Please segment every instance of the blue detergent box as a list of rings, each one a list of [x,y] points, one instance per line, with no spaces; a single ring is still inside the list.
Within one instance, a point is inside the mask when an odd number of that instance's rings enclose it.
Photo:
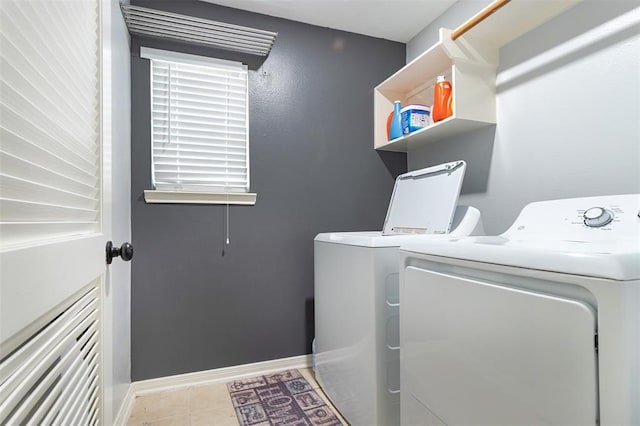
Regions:
[[[408,105],[401,109],[401,121],[403,133],[405,135],[420,129],[426,127],[432,123],[431,116],[431,107],[423,105],[412,104],[414,105]]]

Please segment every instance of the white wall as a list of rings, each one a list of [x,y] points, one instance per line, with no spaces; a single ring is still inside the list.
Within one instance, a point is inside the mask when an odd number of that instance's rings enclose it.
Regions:
[[[495,234],[506,230],[523,206],[529,202],[547,199],[640,192],[640,10],[636,2],[586,0],[570,10],[501,48],[497,82],[497,125],[452,139],[441,141],[408,154],[408,168],[412,170],[448,161],[463,159],[469,164],[460,202],[476,206],[482,211],[486,232]],[[483,7],[485,2],[463,2],[456,4],[407,44],[407,61],[411,60],[437,40],[437,27],[454,28]]]

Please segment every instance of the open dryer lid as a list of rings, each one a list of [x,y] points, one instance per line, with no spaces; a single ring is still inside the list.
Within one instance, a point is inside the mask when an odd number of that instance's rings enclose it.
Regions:
[[[466,168],[466,163],[462,160],[406,173],[397,177],[383,228],[383,235],[422,234],[447,234],[450,230],[453,218]]]

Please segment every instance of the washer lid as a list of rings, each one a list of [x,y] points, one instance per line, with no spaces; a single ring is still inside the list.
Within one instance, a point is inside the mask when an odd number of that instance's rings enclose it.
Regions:
[[[450,230],[467,164],[463,161],[457,161],[414,171],[399,176],[396,180],[383,228],[383,235],[430,234],[447,234]]]
[[[629,280],[640,279],[640,248],[637,238],[626,238],[595,243],[571,240],[553,240],[541,238],[537,241],[531,239],[525,240],[514,240],[501,236],[487,237],[449,238],[438,240],[410,241],[400,247],[402,251],[443,257],[443,262],[450,258],[554,272],[616,280]]]
[[[318,234],[313,241],[371,248],[398,247],[409,242],[413,239],[419,238],[440,239],[442,240],[450,238],[450,235],[418,235],[414,234],[392,235],[382,235],[382,231],[366,231],[362,232],[346,232],[324,233]]]
[[[483,228],[480,213],[476,208],[469,206],[457,206],[454,217],[454,223],[449,234],[412,234],[382,235],[381,231],[344,232],[322,233],[317,235],[314,240],[320,242],[375,248],[380,247],[398,247],[411,241],[418,239],[438,239],[442,240],[454,237],[473,235],[483,235]]]

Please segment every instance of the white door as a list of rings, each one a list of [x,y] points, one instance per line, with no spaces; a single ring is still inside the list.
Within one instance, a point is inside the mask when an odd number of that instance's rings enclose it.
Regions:
[[[110,381],[110,372],[104,372],[104,339],[110,335],[110,325],[103,322],[105,306],[105,243],[109,239],[111,207],[109,165],[110,124],[110,108],[104,108],[104,100],[109,105],[110,83],[103,75],[101,21],[104,17],[100,0],[3,0],[0,4],[0,325],[0,424],[99,424],[112,416],[104,410],[103,386]]]

